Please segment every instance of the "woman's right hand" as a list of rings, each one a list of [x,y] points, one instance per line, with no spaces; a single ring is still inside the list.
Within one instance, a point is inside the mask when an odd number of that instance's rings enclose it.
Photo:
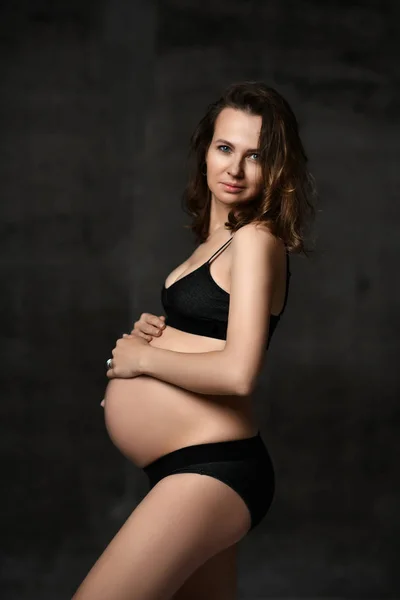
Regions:
[[[150,342],[155,336],[160,337],[166,326],[165,323],[165,316],[158,317],[158,316],[147,313],[142,313],[139,320],[134,323],[134,327],[131,332],[131,335],[135,335],[143,338]]]
[[[152,315],[148,313],[142,313],[139,320],[134,323],[134,327],[131,332],[131,334],[146,339],[149,343],[155,336],[160,337],[166,326],[165,323],[165,316],[163,315],[159,317]],[[103,398],[100,406],[104,407],[105,403]]]

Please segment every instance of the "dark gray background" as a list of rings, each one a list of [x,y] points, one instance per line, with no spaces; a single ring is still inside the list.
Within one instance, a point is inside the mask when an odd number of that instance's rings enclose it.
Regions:
[[[286,314],[273,341],[255,399],[261,432],[273,458],[277,477],[276,499],[265,521],[240,544],[240,599],[247,600],[281,598],[400,599],[398,435],[399,409],[399,223],[399,4],[396,0],[363,2],[287,0],[245,1],[85,1],[8,0],[1,3],[1,142],[0,167],[1,189],[1,419],[2,493],[1,522],[1,596],[3,600],[68,599],[102,550],[147,491],[145,475],[121,456],[106,435],[100,403],[106,382],[104,363],[117,338],[145,311],[162,315],[160,292],[165,277],[195,247],[179,200],[186,178],[188,137],[207,106],[230,82],[260,78],[278,89],[294,107],[321,198],[316,225],[317,251],[313,259],[292,258],[292,286]]]

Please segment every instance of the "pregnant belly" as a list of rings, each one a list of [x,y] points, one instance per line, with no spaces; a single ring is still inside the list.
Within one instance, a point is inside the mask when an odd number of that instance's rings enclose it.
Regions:
[[[106,429],[113,443],[128,459],[141,468],[165,454],[182,447],[194,444],[245,438],[257,434],[257,425],[252,418],[251,409],[251,399],[234,396],[213,396],[197,394],[149,376],[144,375],[131,379],[111,379],[106,387],[104,408]],[[177,351],[204,351],[204,347],[199,345],[205,341],[195,339],[192,346],[183,346],[177,335],[175,339],[163,335],[164,340],[154,340],[154,345],[168,347]],[[187,345],[187,337],[183,340]]]
[[[141,376],[131,379],[115,379],[110,381],[107,387],[105,397],[105,422],[108,433],[112,441],[121,452],[138,466],[142,467],[163,454],[169,452],[172,447],[180,444],[190,432],[188,431],[191,423],[187,403],[190,392],[183,394],[183,390],[161,381],[147,376]]]
[[[112,379],[106,389],[104,410],[106,427],[111,440],[120,451],[124,455],[136,465],[141,468],[161,456],[178,448],[194,444],[250,437],[257,433],[257,426],[242,405],[238,406],[238,397],[214,397],[199,395],[147,376],[142,376],[131,379]]]

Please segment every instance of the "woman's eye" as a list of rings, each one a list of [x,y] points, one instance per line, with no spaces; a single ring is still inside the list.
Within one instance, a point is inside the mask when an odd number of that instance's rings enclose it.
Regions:
[[[230,151],[231,150],[229,146],[225,145],[218,145],[220,146],[216,147],[224,153],[226,153]],[[259,153],[253,153],[250,155],[249,156],[254,157],[256,157],[252,159],[258,161],[260,156]]]

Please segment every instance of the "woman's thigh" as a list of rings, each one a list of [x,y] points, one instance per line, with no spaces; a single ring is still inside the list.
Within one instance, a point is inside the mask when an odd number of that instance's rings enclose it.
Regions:
[[[72,600],[161,600],[166,600],[179,590],[191,575],[211,558],[236,543],[245,536],[250,526],[250,517],[248,509],[241,497],[229,486],[215,478],[194,473],[177,473],[165,477],[158,482],[136,508],[95,564],[75,594]]]
[[[209,559],[202,565],[188,578],[180,589],[173,595],[173,600],[237,600],[237,566],[238,544],[234,544]]]

